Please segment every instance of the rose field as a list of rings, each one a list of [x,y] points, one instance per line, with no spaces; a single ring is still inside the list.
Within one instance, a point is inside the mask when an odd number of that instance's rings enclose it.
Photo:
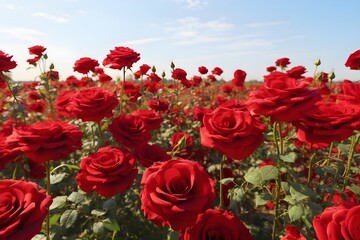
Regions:
[[[38,69],[38,76],[28,76],[32,81],[21,82],[11,78],[11,73],[18,65],[11,53],[0,52],[0,240],[124,239],[159,240],[236,240],[261,239],[303,240],[307,239],[332,240],[360,240],[360,145],[360,82],[336,79],[335,72],[319,72],[320,59],[315,61],[315,71],[309,74],[305,66],[292,66],[290,59],[285,57],[270,63],[265,76],[259,81],[248,81],[246,70],[234,69],[233,79],[223,79],[221,67],[209,69],[205,66],[196,66],[199,74],[192,76],[174,62],[169,63],[170,76],[141,61],[141,55],[133,49],[122,46],[113,47],[101,61],[87,57],[80,58],[73,65],[74,75],[62,77],[48,58],[45,46],[36,45],[29,48],[29,67]],[[350,71],[358,71],[360,80],[360,49],[342,61]],[[108,69],[116,70],[118,76],[114,78],[106,73]]]

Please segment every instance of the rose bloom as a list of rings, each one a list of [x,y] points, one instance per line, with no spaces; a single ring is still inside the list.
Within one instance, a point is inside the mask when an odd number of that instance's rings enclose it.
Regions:
[[[51,160],[59,160],[67,158],[69,154],[77,149],[81,149],[82,145],[82,132],[76,127],[67,123],[50,120],[40,122],[30,125],[31,124],[24,125],[14,128],[12,133],[6,140],[6,144],[18,144],[19,146],[17,149],[26,154],[27,157],[36,162],[41,163]]]
[[[157,74],[152,72],[152,74],[151,72],[148,76],[148,78],[151,82],[155,82],[158,83],[162,81],[162,77],[161,79]]]
[[[193,115],[193,119],[201,122],[202,126],[203,125],[203,121],[202,121],[205,114],[208,113],[212,112],[213,111],[209,108],[198,106],[194,106],[196,107],[193,107],[192,111]]]
[[[30,240],[41,231],[42,224],[47,214],[47,211],[52,202],[52,198],[46,194],[44,190],[40,190],[37,184],[20,180],[0,180],[0,239],[13,240]]]
[[[297,138],[301,141],[310,144],[319,144],[330,143],[334,141],[341,141],[349,138],[355,129],[360,129],[360,116],[358,110],[353,108],[352,105],[348,104],[347,105],[333,102],[325,102],[321,101],[316,103],[317,111],[315,112],[305,114],[299,121],[294,122],[294,125],[297,129]]]
[[[120,103],[113,93],[100,87],[92,87],[90,88],[86,88],[81,90],[72,96],[70,100],[70,111],[72,115],[84,121],[89,121],[100,122],[103,118],[108,117],[114,116],[112,110]]]
[[[63,116],[67,116],[65,117],[71,116],[71,108],[70,103],[72,98],[76,93],[76,91],[71,89],[69,90],[64,90],[59,93],[56,99],[56,101],[54,107],[56,108],[57,112]]]
[[[6,72],[10,70],[15,68],[17,65],[17,63],[15,61],[11,60],[13,56],[11,56],[5,53],[0,50],[0,73],[2,72]]]
[[[281,59],[277,59],[275,63],[276,66],[284,68],[287,67],[288,64],[289,66],[290,62],[289,58],[279,58]]]
[[[158,112],[165,112],[169,110],[169,105],[171,104],[167,101],[161,98],[159,99],[151,99],[147,101],[147,104],[149,108],[154,110]]]
[[[234,77],[232,81],[232,84],[238,87],[242,87],[244,85],[245,79],[247,75],[248,74],[244,71],[240,69],[237,69],[234,73]]]
[[[172,78],[178,80],[182,81],[187,80],[186,78],[187,74],[186,71],[180,68],[175,68],[172,73]]]
[[[342,94],[340,94],[338,95],[338,99],[343,102],[346,102],[347,104],[351,104],[358,107],[360,106],[360,83],[354,83],[348,80],[344,80],[341,84],[341,86]]]
[[[98,75],[98,81],[105,84],[105,83],[109,83],[112,79],[112,77],[104,73],[102,73]]]
[[[270,66],[266,68],[266,71],[271,72],[276,71],[277,67],[273,66]]]
[[[313,224],[315,231],[318,240],[324,240],[333,239],[340,240],[344,239],[352,240],[359,239],[360,233],[359,225],[360,211],[360,204],[345,204],[343,205],[335,206],[326,208],[321,214],[316,216],[313,220]]]
[[[161,127],[161,125],[164,120],[162,116],[158,113],[153,110],[138,109],[130,114],[140,116],[145,123],[148,127],[148,128],[153,130],[160,129]]]
[[[108,54],[106,58],[102,61],[104,66],[108,66],[113,69],[121,69],[125,67],[130,68],[131,68],[133,64],[140,60],[140,54],[136,52],[132,49],[127,47],[115,47],[114,50],[110,50],[110,54]]]
[[[200,66],[198,69],[199,73],[202,74],[207,74],[208,73],[208,69],[204,66]]]
[[[110,131],[117,142],[124,145],[125,147],[134,149],[143,147],[145,145],[150,141],[151,137],[150,133],[150,129],[146,123],[141,116],[135,115],[127,115],[121,114],[113,120],[109,127],[109,131]]]
[[[171,151],[175,153],[175,155],[184,158],[188,158],[193,153],[194,145],[194,141],[190,134],[183,132],[175,132],[172,136],[170,140],[171,144]],[[181,140],[183,141],[179,146],[179,141]]]
[[[203,127],[200,128],[201,144],[205,147],[212,148],[231,158],[239,160],[244,159],[254,152],[263,142],[265,126],[267,125],[261,124],[260,119],[252,116],[248,111],[244,111],[222,107],[218,107],[213,111],[204,115],[203,120]]]
[[[146,64],[142,64],[139,68],[140,74],[142,75],[146,75],[148,71],[148,70],[152,69],[150,68],[152,67]]]
[[[217,67],[216,67],[212,70],[212,74],[220,76],[223,72],[223,70],[221,68]]]
[[[84,74],[86,74],[91,71],[94,72],[95,72],[95,68],[99,66],[99,64],[97,60],[87,57],[83,57],[79,59],[75,62],[73,69],[75,71]]]
[[[306,113],[316,110],[314,104],[321,99],[320,92],[316,89],[309,89],[308,87],[309,83],[291,78],[284,73],[280,72],[273,72],[264,77],[264,84],[249,93],[248,108],[253,115],[262,115],[267,117],[271,117],[271,121],[291,122],[299,119]]]
[[[34,55],[35,55],[39,58],[41,57],[46,50],[46,48],[40,45],[36,45],[28,48],[29,52],[29,54]]]
[[[58,81],[60,77],[59,76],[59,72],[57,71],[51,70],[46,72],[46,77],[47,77],[52,81]]]
[[[140,193],[141,208],[147,218],[151,221],[160,226],[168,226],[177,231],[188,227],[194,224],[199,214],[203,212],[211,206],[215,199],[215,193],[214,182],[203,167],[199,163],[184,159],[179,158],[175,160],[170,160],[163,162],[157,162],[145,170],[141,181],[142,189]]]
[[[300,232],[296,227],[289,225],[287,225],[286,228],[286,235],[282,238],[280,239],[283,240],[306,240],[306,239]]]
[[[98,151],[82,159],[80,165],[80,169],[76,177],[76,180],[79,186],[83,191],[88,192],[95,191],[100,195],[108,198],[114,195],[125,191],[130,188],[132,184],[133,184],[138,172],[135,166],[135,160],[132,154],[127,150],[108,146],[99,149]]]
[[[360,70],[360,49],[356,51],[349,55],[349,56],[345,64],[346,67],[348,67],[353,70]]]
[[[249,231],[246,227],[232,212],[221,209],[209,209],[203,213],[199,215],[197,220],[195,224],[185,230],[181,231],[180,236],[180,240],[191,240],[210,239],[233,240],[252,240],[253,238]]]
[[[145,167],[149,167],[155,162],[161,162],[166,161],[171,159],[171,155],[167,154],[165,150],[158,146],[154,144],[146,144],[141,148],[137,149],[134,151],[134,155],[136,159],[141,165]]]
[[[28,110],[34,112],[40,113],[44,113],[46,109],[46,104],[45,100],[38,100],[36,101],[35,101],[31,103],[27,104]]]
[[[303,78],[302,74],[303,75],[306,71],[306,68],[303,66],[298,66],[294,67],[286,71],[286,73],[289,77],[297,79]]]

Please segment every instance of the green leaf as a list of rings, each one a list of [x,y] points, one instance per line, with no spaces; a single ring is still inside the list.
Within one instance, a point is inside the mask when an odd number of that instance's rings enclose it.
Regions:
[[[280,156],[280,159],[284,161],[284,162],[293,163],[294,163],[299,156],[298,154],[294,152],[290,152],[289,154]]]
[[[105,230],[105,224],[102,222],[95,222],[93,225],[93,229],[94,233],[99,234],[103,234]]]
[[[62,215],[58,213],[53,215],[50,217],[50,226],[57,224],[58,224],[58,220],[59,220],[61,216]]]
[[[114,232],[120,231],[120,228],[118,222],[114,219],[107,218],[107,219],[102,220],[103,223],[105,228],[113,232]]]
[[[272,200],[272,195],[268,192],[262,192],[262,193],[256,196],[255,201],[256,207],[264,205],[268,202]]]
[[[51,204],[49,209],[52,210],[57,208],[61,208],[65,205],[67,197],[68,196],[58,196],[54,198],[52,204]]]
[[[254,169],[249,171],[244,175],[245,180],[250,183],[254,185],[259,186],[261,185],[263,181],[262,180],[262,176],[259,170],[258,169]]]
[[[245,194],[245,191],[240,187],[236,187],[238,188],[234,188],[230,193],[230,198],[235,201],[237,202],[241,202],[241,201]]]
[[[290,189],[291,191],[291,187],[296,191],[302,194],[310,197],[311,198],[316,198],[316,193],[311,190],[310,188],[305,185],[293,182],[289,182],[290,186],[291,185]]]
[[[50,176],[50,183],[52,184],[56,184],[61,182],[68,174],[66,173],[57,173],[59,174],[51,175]]]
[[[171,231],[168,233],[167,240],[178,240],[179,238],[179,232],[177,231]]]
[[[305,195],[300,192],[296,191],[291,185],[290,189],[290,193],[291,195],[297,202],[305,199],[309,198],[309,196]]]
[[[360,186],[358,186],[354,184],[353,183],[350,187],[350,190],[357,195],[360,195]]]
[[[72,192],[67,198],[67,200],[76,204],[78,204],[84,201],[86,194],[87,193],[77,192]]]
[[[107,199],[103,204],[103,209],[107,210],[116,208],[117,205],[115,200],[111,198],[109,199]]]
[[[291,222],[297,221],[298,220],[303,216],[304,212],[304,208],[301,206],[294,205],[289,208],[288,214]]]
[[[287,202],[288,202],[288,203],[293,205],[297,203],[296,199],[292,196],[288,195],[287,194],[283,200]]]
[[[224,185],[226,185],[234,181],[234,178],[224,178],[220,180],[220,183]]]
[[[73,226],[73,225],[76,221],[78,216],[78,212],[75,210],[67,210],[61,215],[60,220],[60,226],[67,228],[69,228]]]
[[[261,176],[263,181],[274,179],[277,179],[278,177],[278,170],[275,166],[269,165],[267,165],[260,168],[260,170]]]
[[[97,209],[93,209],[91,212],[92,215],[98,216],[102,216],[106,214],[106,211],[105,210]]]

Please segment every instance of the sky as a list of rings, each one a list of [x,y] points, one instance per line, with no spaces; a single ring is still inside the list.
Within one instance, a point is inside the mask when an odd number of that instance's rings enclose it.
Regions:
[[[141,58],[132,68],[135,72],[142,63],[155,66],[159,75],[164,71],[170,77],[170,62],[174,62],[175,66],[187,71],[189,78],[197,73],[198,66],[206,66],[210,71],[215,67],[221,67],[224,72],[222,76],[225,80],[231,80],[236,69],[241,69],[247,72],[247,80],[262,80],[268,66],[273,65],[278,58],[289,57],[291,62],[290,67],[301,65],[307,68],[306,76],[312,76],[314,71],[314,61],[319,58],[322,63],[318,70],[326,72],[334,71],[336,76],[335,80],[360,80],[360,71],[349,70],[344,65],[349,55],[360,48],[360,0],[305,0],[301,1],[269,0],[135,0],[128,1],[118,0],[92,0],[0,0],[0,50],[11,55],[18,64],[17,68],[11,71],[14,80],[33,80],[39,73],[39,68],[30,68],[26,61],[30,57],[28,47],[39,45],[45,46],[49,57],[48,62],[53,63],[63,79],[70,75],[82,76],[72,71],[75,61],[82,57],[90,57],[98,60],[100,64],[109,52],[117,46],[130,47],[140,54]],[[106,73],[120,77],[120,73],[106,68]]]

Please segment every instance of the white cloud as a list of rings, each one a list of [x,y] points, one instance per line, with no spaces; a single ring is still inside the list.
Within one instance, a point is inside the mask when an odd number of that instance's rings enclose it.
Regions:
[[[36,29],[30,28],[23,28],[19,27],[11,28],[1,27],[0,30],[0,34],[2,34],[8,37],[9,36],[18,39],[33,42],[38,42],[39,40],[39,38],[37,37],[44,35],[44,32],[42,32]]]
[[[37,17],[43,18],[47,20],[52,21],[59,23],[64,23],[69,21],[69,19],[62,17],[56,16],[43,12],[36,12],[32,14],[32,16]]]
[[[265,27],[281,25],[285,24],[285,22],[281,21],[274,21],[270,22],[258,22],[248,23],[244,25],[247,27],[254,28],[258,28]]]
[[[181,1],[185,3],[185,7],[188,8],[197,8],[206,6],[208,3],[207,1],[199,0],[183,0]]]

